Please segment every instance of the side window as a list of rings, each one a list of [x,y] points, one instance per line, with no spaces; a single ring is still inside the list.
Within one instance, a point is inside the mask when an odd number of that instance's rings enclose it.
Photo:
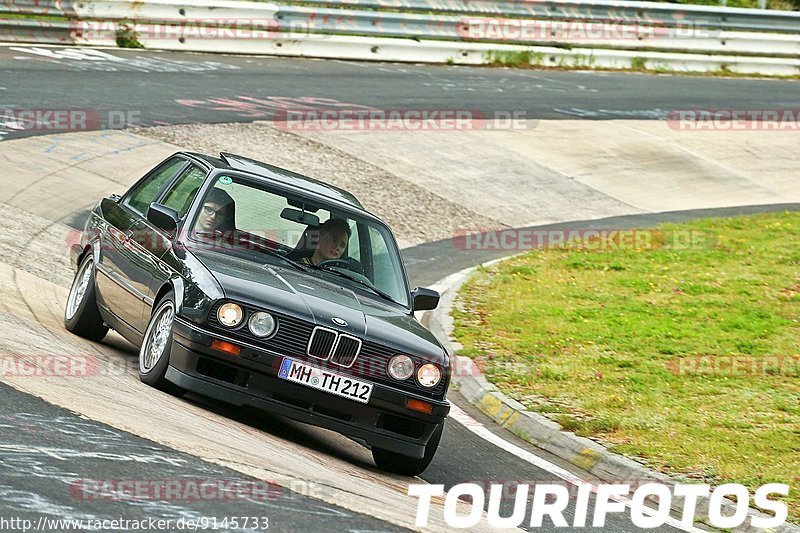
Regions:
[[[373,269],[373,283],[391,295],[402,300],[402,293],[400,281],[397,276],[400,271],[400,267],[394,254],[390,254],[386,243],[385,236],[371,225],[369,228],[369,236],[372,247]]]
[[[165,196],[161,203],[166,206],[175,210],[181,219],[187,214],[189,208],[206,176],[206,172],[202,169],[196,166],[192,165],[182,173],[167,191]]]
[[[162,188],[166,185],[180,167],[185,164],[185,160],[178,158],[173,158],[163,164],[155,171],[137,186],[128,196],[124,203],[143,215],[145,214],[149,206],[157,197]]]

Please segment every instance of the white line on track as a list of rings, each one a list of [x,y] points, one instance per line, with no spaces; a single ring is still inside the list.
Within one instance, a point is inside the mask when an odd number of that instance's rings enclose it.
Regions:
[[[451,402],[450,417],[476,435],[515,456],[535,466],[552,474],[565,481],[578,486],[588,484],[592,486],[592,492],[597,492],[597,485],[582,479],[578,476],[516,445],[505,440],[491,431],[457,406]],[[664,523],[685,532],[700,533],[705,533],[704,530],[685,525],[680,520],[670,517]],[[613,496],[609,499],[625,504],[626,508],[630,508],[631,500],[627,498]]]

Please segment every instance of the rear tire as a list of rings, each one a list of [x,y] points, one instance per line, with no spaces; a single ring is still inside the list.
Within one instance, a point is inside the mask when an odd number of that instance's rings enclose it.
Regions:
[[[141,381],[153,387],[173,395],[181,396],[187,391],[164,378],[169,366],[169,362],[173,336],[172,329],[175,313],[174,293],[170,291],[159,300],[154,309],[144,335],[139,353],[139,376]]]
[[[67,330],[77,335],[93,341],[100,341],[105,337],[109,329],[105,324],[97,308],[95,286],[95,277],[93,255],[90,250],[81,262],[72,284],[65,307],[64,324]]]
[[[422,473],[430,464],[437,450],[443,432],[444,424],[444,420],[435,430],[426,446],[424,457],[419,459],[407,456],[394,452],[372,447],[372,454],[376,465],[382,470],[393,473],[408,476],[416,476]]]

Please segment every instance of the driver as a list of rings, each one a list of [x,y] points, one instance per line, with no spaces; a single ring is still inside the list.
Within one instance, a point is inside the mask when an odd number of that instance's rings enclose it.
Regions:
[[[337,218],[331,218],[319,226],[319,238],[315,251],[310,257],[306,256],[301,258],[300,261],[306,264],[318,265],[322,261],[341,258],[347,249],[350,236],[351,236],[351,229],[349,225],[345,220]]]

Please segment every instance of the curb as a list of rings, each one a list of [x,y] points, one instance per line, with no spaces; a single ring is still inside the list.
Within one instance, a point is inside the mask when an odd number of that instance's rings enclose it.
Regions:
[[[662,483],[672,488],[680,481],[649,468],[638,462],[610,451],[599,443],[563,430],[559,424],[537,413],[528,411],[522,404],[500,392],[496,386],[488,382],[481,372],[468,357],[454,355],[453,387],[461,393],[468,402],[506,430],[529,443],[558,457],[608,483],[640,483],[648,481]],[[431,288],[440,292],[441,297],[439,306],[435,310],[421,313],[421,320],[442,343],[448,353],[454,354],[463,347],[451,338],[455,323],[450,312],[460,288],[479,267],[472,267],[455,273],[437,282]],[[766,529],[753,527],[749,519],[744,524],[732,530],[743,532],[760,532],[767,531],[800,533],[800,527],[786,522],[776,528]],[[708,498],[697,501],[696,522],[708,524]],[[722,506],[724,516],[732,516],[737,508],[734,503],[727,500]],[[684,503],[683,498],[673,497],[671,507],[673,511],[682,512]],[[751,508],[747,516],[767,517],[772,516]],[[485,262],[480,267],[492,266],[511,257]]]

